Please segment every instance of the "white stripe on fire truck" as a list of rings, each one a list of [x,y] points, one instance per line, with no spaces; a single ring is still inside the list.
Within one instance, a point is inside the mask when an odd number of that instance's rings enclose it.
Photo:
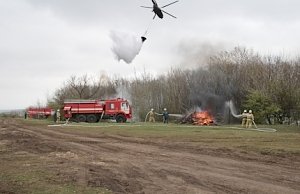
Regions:
[[[74,110],[103,110],[103,108],[73,108],[75,109],[71,109]]]

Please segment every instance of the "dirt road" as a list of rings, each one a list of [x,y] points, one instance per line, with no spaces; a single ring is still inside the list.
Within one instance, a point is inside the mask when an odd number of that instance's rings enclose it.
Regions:
[[[46,162],[42,164],[45,169],[56,170],[58,179],[70,181],[82,186],[97,187],[104,187],[115,193],[230,193],[300,193],[300,157],[287,157],[265,156],[254,153],[235,152],[234,150],[209,147],[199,147],[192,142],[172,142],[161,139],[128,137],[103,133],[99,130],[97,134],[81,134],[59,127],[35,126],[23,125],[19,121],[11,119],[0,119],[0,144],[5,144],[14,151],[37,155]]]

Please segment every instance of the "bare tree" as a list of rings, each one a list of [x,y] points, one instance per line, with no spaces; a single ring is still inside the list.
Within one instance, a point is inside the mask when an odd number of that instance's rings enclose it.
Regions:
[[[244,102],[251,91],[255,90],[258,91],[267,97],[274,103],[278,105],[285,114],[289,114],[295,110],[300,116],[300,58],[296,60],[287,60],[280,56],[263,56],[245,48],[237,47],[232,50],[215,53],[210,57],[207,64],[192,70],[172,69],[166,74],[155,76],[145,72],[133,79],[113,78],[105,74],[95,78],[84,75],[80,77],[75,76],[71,76],[61,88],[57,89],[52,100],[48,100],[53,104],[63,104],[64,99],[70,98],[85,99],[93,99],[117,97],[124,97],[130,100],[137,117],[143,119],[149,110],[153,108],[159,113],[164,107],[168,108],[170,112],[181,113],[195,106],[214,109],[216,112],[221,110],[225,100],[233,100],[238,108],[242,108]]]

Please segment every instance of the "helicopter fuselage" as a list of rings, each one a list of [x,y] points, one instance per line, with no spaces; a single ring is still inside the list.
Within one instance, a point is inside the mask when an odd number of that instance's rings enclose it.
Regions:
[[[162,19],[163,18],[163,14],[160,8],[156,5],[153,6],[153,11],[158,17]]]
[[[153,18],[154,20],[156,16],[157,15],[161,20],[164,16],[164,14],[162,13],[164,13],[174,18],[176,18],[175,16],[167,12],[162,9],[163,8],[167,7],[175,3],[179,2],[179,0],[177,0],[173,2],[168,4],[161,7],[159,7],[156,1],[157,0],[152,0],[153,6],[154,7],[150,6],[152,7],[148,6],[140,6],[144,8],[152,9],[152,10],[155,14]]]

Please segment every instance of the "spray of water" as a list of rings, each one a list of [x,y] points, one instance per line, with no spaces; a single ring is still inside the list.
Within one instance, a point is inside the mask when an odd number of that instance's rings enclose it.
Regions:
[[[243,116],[241,114],[237,114],[237,111],[232,101],[227,101],[225,104],[225,106],[229,108],[230,110],[231,115],[236,118],[240,118]]]
[[[129,33],[117,31],[111,31],[110,33],[110,37],[113,41],[113,45],[112,50],[115,56],[118,61],[122,60],[128,64],[130,64],[139,53],[142,47],[143,42],[145,39],[144,40],[140,37]]]

